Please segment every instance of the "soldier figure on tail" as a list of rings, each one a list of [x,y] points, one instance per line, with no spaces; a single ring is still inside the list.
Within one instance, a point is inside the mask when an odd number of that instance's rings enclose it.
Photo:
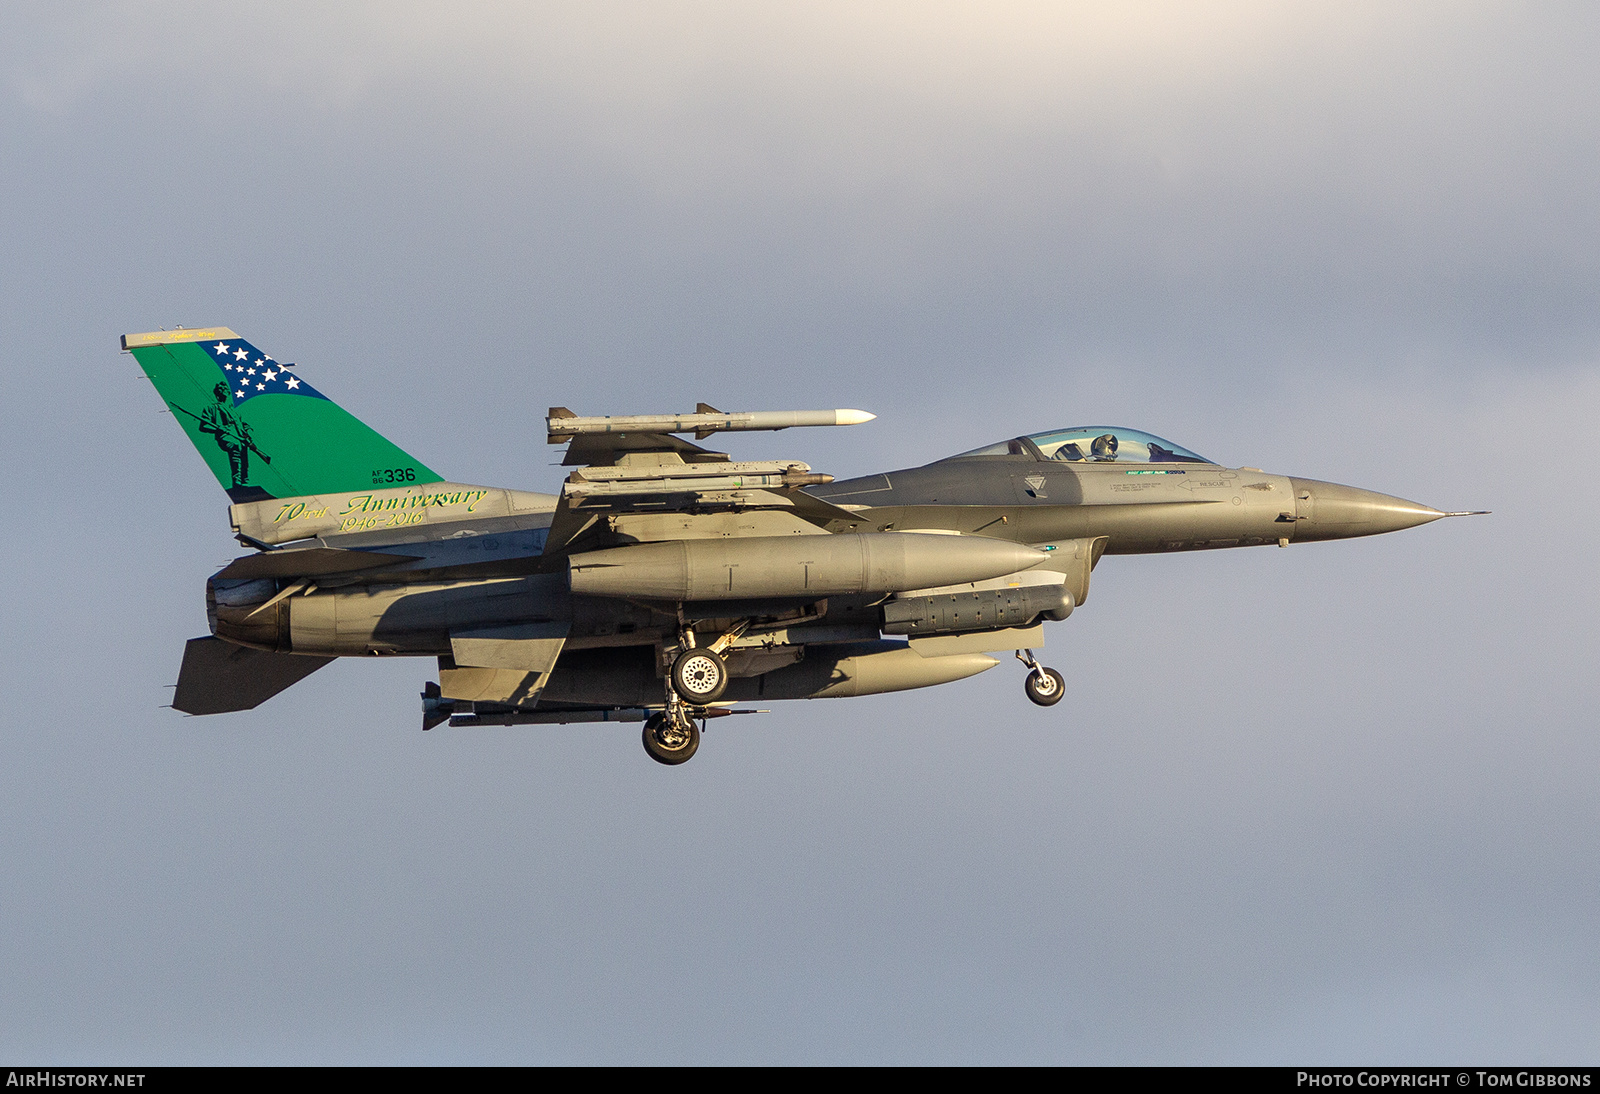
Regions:
[[[250,428],[229,403],[229,390],[226,383],[218,382],[213,390],[216,402],[207,406],[199,417],[199,428],[201,432],[213,434],[219,447],[227,453],[234,487],[247,486],[249,477],[249,453],[253,452],[270,465],[271,459],[258,448],[251,435]]]

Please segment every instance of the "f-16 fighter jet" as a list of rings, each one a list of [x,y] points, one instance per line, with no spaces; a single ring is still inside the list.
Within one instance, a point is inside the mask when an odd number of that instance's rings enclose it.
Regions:
[[[861,424],[874,416],[857,410],[725,413],[702,403],[694,413],[586,418],[560,407],[549,410],[547,441],[566,445],[568,476],[556,495],[450,482],[330,401],[289,365],[222,327],[124,335],[123,340],[229,496],[232,534],[253,550],[210,577],[205,590],[210,635],[188,641],[172,706],[191,715],[251,709],[339,657],[406,656],[437,658],[437,676],[422,691],[422,727],[642,721],[645,752],[665,765],[694,756],[706,719],[745,712],[739,705],[786,699],[848,697],[932,686],[985,672],[1011,651],[1026,665],[1025,692],[1034,703],[1050,707],[1067,693],[1062,674],[1039,663],[1044,622],[1064,620],[1087,599],[1091,571],[1102,555],[1261,545],[1377,534],[1456,515],[1366,490],[1219,466],[1180,446],[1138,431],[1099,426],[1030,434],[913,469],[836,483],[798,460],[740,462],[694,443],[718,432]]]

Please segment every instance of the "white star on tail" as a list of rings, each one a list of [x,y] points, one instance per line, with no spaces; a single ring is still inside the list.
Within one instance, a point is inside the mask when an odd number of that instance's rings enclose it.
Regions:
[[[248,358],[248,352],[242,348],[234,351],[234,355],[236,359],[244,360]]]
[[[265,372],[263,374],[264,379],[268,381],[273,381],[276,377],[277,374],[269,369]]]
[[[299,386],[300,382],[297,378],[292,377],[286,381],[286,387],[290,390],[292,390]]]
[[[217,343],[214,348],[214,352],[220,356],[225,355],[229,349],[228,345],[224,343]]]

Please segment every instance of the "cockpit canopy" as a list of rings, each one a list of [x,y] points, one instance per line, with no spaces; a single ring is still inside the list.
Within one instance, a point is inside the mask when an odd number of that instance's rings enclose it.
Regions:
[[[1027,435],[959,454],[953,458],[988,456],[1030,456],[1038,460],[1084,463],[1093,462],[1154,463],[1210,463],[1214,462],[1153,435],[1135,430],[1105,426],[1071,428]]]

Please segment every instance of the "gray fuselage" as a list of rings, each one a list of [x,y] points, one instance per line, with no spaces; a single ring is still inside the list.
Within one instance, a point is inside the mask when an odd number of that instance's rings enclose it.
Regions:
[[[734,699],[825,697],[928,686],[980,672],[996,663],[982,651],[1041,643],[1040,620],[1064,618],[1087,598],[1089,572],[1100,555],[1212,549],[1379,534],[1437,519],[1441,511],[1370,491],[1199,461],[1049,460],[1019,437],[1014,453],[962,455],[914,468],[810,487],[807,493],[831,505],[822,517],[730,511],[673,514],[657,533],[654,518],[624,517],[570,556],[546,551],[557,497],[463,488],[459,496],[480,508],[469,519],[386,517],[406,500],[375,492],[315,510],[311,538],[239,561],[208,583],[208,607],[214,635],[258,650],[316,656],[436,655],[447,670],[460,636],[498,628],[557,628],[565,648],[540,706],[634,707],[656,699],[665,662],[685,624],[709,634],[749,626],[725,647]],[[235,524],[258,536],[294,534],[274,527],[281,508],[235,506]],[[357,500],[394,526],[343,529]],[[911,636],[912,649],[884,635]]]
[[[1425,523],[1446,515],[1438,510],[1375,492],[1329,483],[1201,463],[1061,462],[1025,454],[954,457],[919,467],[811,487],[808,492],[839,506],[856,509],[861,529],[941,528],[1034,544],[1065,539],[1107,537],[1103,553],[1122,554],[1222,548],[1344,538],[1388,532]]]

